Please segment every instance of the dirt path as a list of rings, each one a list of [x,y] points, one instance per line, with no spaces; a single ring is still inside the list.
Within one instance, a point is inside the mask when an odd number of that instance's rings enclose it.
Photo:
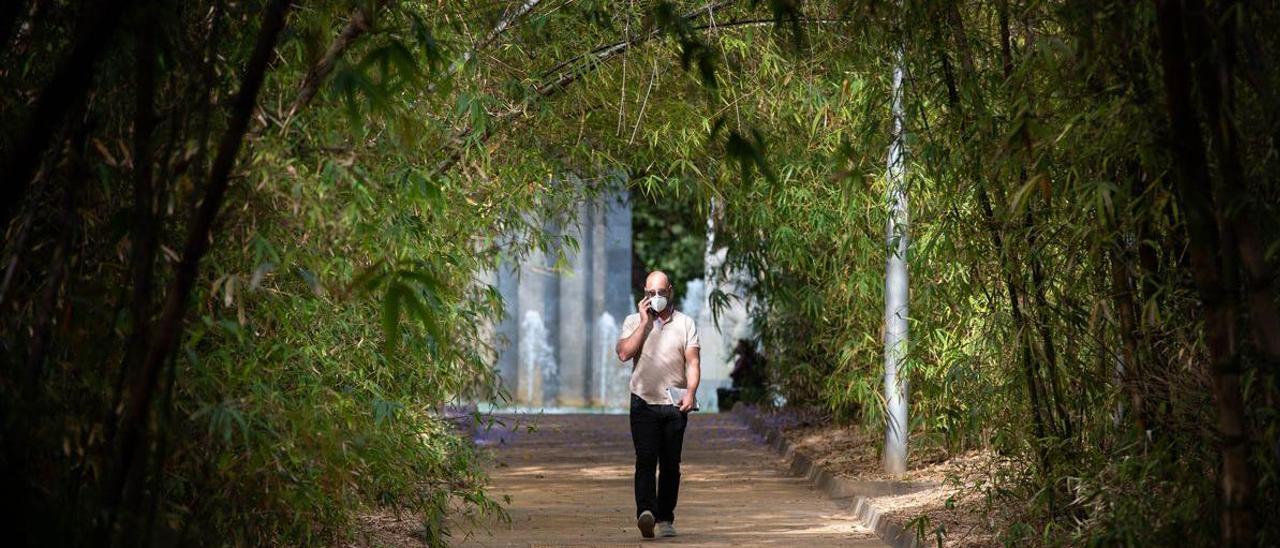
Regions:
[[[504,417],[508,427],[494,427],[482,442],[494,448],[495,463],[491,469],[494,496],[511,495],[510,523],[493,523],[488,531],[476,530],[454,536],[460,546],[636,546],[646,543],[710,546],[883,546],[879,539],[849,514],[799,479],[786,476],[780,469],[780,460],[759,443],[743,425],[727,414],[693,413],[690,418],[682,457],[682,483],[675,523],[680,536],[670,538],[642,539],[634,523],[633,481],[634,457],[627,415],[527,415]],[[535,432],[525,430],[532,423]]]

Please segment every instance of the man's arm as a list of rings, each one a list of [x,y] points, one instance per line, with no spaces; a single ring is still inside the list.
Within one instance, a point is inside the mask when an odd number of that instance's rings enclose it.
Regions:
[[[690,346],[685,351],[685,369],[687,388],[687,392],[679,404],[679,410],[683,412],[688,411],[694,407],[696,402],[696,394],[700,381],[700,348],[697,346]]]
[[[648,307],[648,296],[638,303],[639,315],[640,315],[639,324],[628,336],[619,340],[616,346],[616,351],[619,359],[624,363],[634,358],[642,347],[644,339],[649,329],[652,320],[649,314]]]

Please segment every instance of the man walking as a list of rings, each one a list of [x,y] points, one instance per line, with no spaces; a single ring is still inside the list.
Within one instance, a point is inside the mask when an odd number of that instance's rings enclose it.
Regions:
[[[689,412],[696,409],[696,392],[700,379],[700,353],[697,329],[692,318],[674,309],[671,303],[673,293],[669,278],[660,270],[647,275],[643,299],[638,304],[638,312],[627,316],[622,326],[616,350],[621,361],[632,361],[630,423],[636,458],[634,484],[638,528],[646,539],[654,537],[655,523],[661,537],[675,536],[674,513],[679,489],[681,449]],[[659,474],[655,484],[655,470]]]

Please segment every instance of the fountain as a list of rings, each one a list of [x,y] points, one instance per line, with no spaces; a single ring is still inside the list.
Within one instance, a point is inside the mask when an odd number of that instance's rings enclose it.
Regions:
[[[612,184],[617,185],[594,201],[579,204],[577,218],[548,228],[548,232],[573,238],[578,246],[558,246],[517,258],[519,263],[504,262],[486,276],[486,282],[501,294],[510,318],[495,324],[487,333],[497,348],[495,368],[515,397],[514,406],[550,412],[592,409],[623,413],[629,408],[631,367],[616,360],[615,347],[623,318],[634,311],[636,299],[631,284],[632,254],[631,211],[623,176],[619,175]],[[713,204],[707,223],[706,277],[688,282],[679,309],[696,321],[701,344],[702,380],[697,394],[701,409],[709,413],[718,409],[716,388],[729,386],[730,355],[737,339],[754,337],[744,294],[750,281],[744,272],[724,268],[726,249],[714,243],[717,204]],[[708,300],[715,290],[731,295],[729,306],[714,318]]]
[[[614,354],[618,332],[618,328],[615,320],[611,314],[604,312],[599,318],[596,323],[598,347],[597,358],[594,369],[594,376],[598,381],[599,388],[597,404],[604,407],[609,407],[609,383],[611,369],[621,368]]]
[[[549,386],[556,381],[557,367],[553,349],[548,339],[548,331],[540,314],[536,311],[531,310],[526,312],[520,326],[520,362],[523,366],[525,380],[524,385],[525,390],[521,399],[530,402],[539,401],[538,388]],[[535,380],[542,380],[541,386],[535,387]]]
[[[545,225],[547,233],[576,241],[573,247],[560,243],[502,262],[482,280],[501,294],[509,319],[495,323],[485,335],[495,342],[495,369],[514,397],[508,405],[517,408],[554,412],[590,409],[620,410],[628,405],[630,368],[619,362],[614,352],[621,319],[635,308],[631,285],[631,213],[623,176],[612,182],[615,190],[603,192],[596,200],[579,204],[576,217]]]

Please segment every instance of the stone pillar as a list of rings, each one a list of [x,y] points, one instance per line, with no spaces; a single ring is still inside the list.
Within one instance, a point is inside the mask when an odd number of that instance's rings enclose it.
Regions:
[[[561,273],[558,278],[559,314],[558,330],[559,406],[584,406],[588,404],[587,398],[593,312],[591,292],[594,285],[593,270],[589,245],[594,234],[590,226],[589,204],[584,203],[579,206],[579,213],[576,224],[565,232],[579,242],[579,252],[566,254],[570,271]]]
[[[503,300],[506,316],[496,325],[494,343],[497,356],[497,368],[504,388],[514,400],[518,399],[518,382],[520,377],[519,366],[519,324],[522,317],[519,298],[519,279],[517,267],[504,261],[498,268],[496,274],[496,287]]]
[[[631,208],[627,191],[619,178],[617,191],[605,194],[598,205],[594,257],[596,272],[595,313],[597,338],[606,333],[614,337],[626,316],[634,312],[635,307],[631,284],[632,252]],[[629,402],[629,380],[631,368],[616,359],[616,355],[607,351],[616,341],[597,340],[596,347],[603,363],[599,367],[600,377],[596,382],[593,398],[598,405],[609,407],[625,407]],[[601,321],[611,325],[615,329],[601,329]]]
[[[580,204],[576,224],[562,229],[577,239],[580,251],[566,254],[569,270],[557,273],[553,270],[559,246],[552,246],[546,254],[535,252],[523,258],[519,266],[503,265],[496,274],[495,283],[504,300],[508,316],[494,328],[495,344],[498,348],[497,370],[516,403],[532,406],[626,406],[630,368],[618,361],[612,349],[617,337],[617,326],[633,311],[635,298],[630,287],[631,253],[631,210],[623,177],[615,177],[599,199]],[[562,228],[546,226],[553,236]]]
[[[601,321],[601,316],[606,310],[606,280],[609,270],[606,247],[607,233],[604,221],[605,217],[605,199],[592,204],[590,211],[590,231],[593,235],[591,248],[586,250],[591,254],[593,290],[590,296],[592,303],[592,323],[597,324]],[[609,342],[601,339],[602,334],[597,325],[593,325],[595,346],[593,348],[591,398],[593,405],[604,407],[609,405],[608,392],[611,373],[616,372],[615,366],[620,367],[615,355],[611,361],[604,356],[605,345]]]
[[[546,382],[558,377],[558,355],[555,346],[558,341],[559,289],[559,278],[551,268],[554,264],[554,250],[550,253],[533,252],[522,264],[519,271],[518,298],[520,315],[517,319],[519,327],[519,344],[516,348],[519,356],[519,387],[517,400],[532,405],[546,405],[548,401],[554,403],[556,392],[555,382]]]
[[[624,189],[608,197],[603,205],[604,210],[602,222],[605,232],[604,252],[605,258],[604,293],[604,310],[613,315],[620,323],[625,316],[635,311],[635,299],[632,293],[631,281],[632,251],[631,205],[628,192]]]
[[[499,378],[499,384],[502,383],[501,367],[499,361],[501,349],[497,343],[499,339],[498,332],[498,322],[483,321],[476,326],[476,332],[477,342],[484,341],[489,342],[488,346],[479,345],[474,349],[478,355],[483,357],[485,363],[490,364],[490,371]],[[475,286],[474,290],[479,291],[483,290],[487,287],[497,287],[498,270],[485,270],[478,273],[475,279]]]
[[[542,307],[542,276],[535,270],[542,261],[541,254],[535,253],[523,260],[518,271],[517,291],[518,295],[515,320],[519,334],[516,345],[511,349],[517,355],[518,365],[516,400],[521,403],[529,404],[539,400],[541,392],[540,366],[535,355],[538,349],[538,342],[532,338],[536,333],[530,333],[531,320],[530,314],[536,315],[538,323],[545,323]]]
[[[553,270],[560,247],[559,242],[548,246],[548,251],[543,257],[542,277],[540,282],[543,295],[542,304],[544,312],[543,317],[546,330],[546,339],[550,345],[549,359],[542,364],[541,374],[542,388],[541,399],[533,401],[545,406],[556,406],[559,397],[560,385],[561,348],[558,343],[562,320],[560,312],[560,275]],[[549,238],[558,238],[559,228],[548,224],[545,229],[549,234]]]

